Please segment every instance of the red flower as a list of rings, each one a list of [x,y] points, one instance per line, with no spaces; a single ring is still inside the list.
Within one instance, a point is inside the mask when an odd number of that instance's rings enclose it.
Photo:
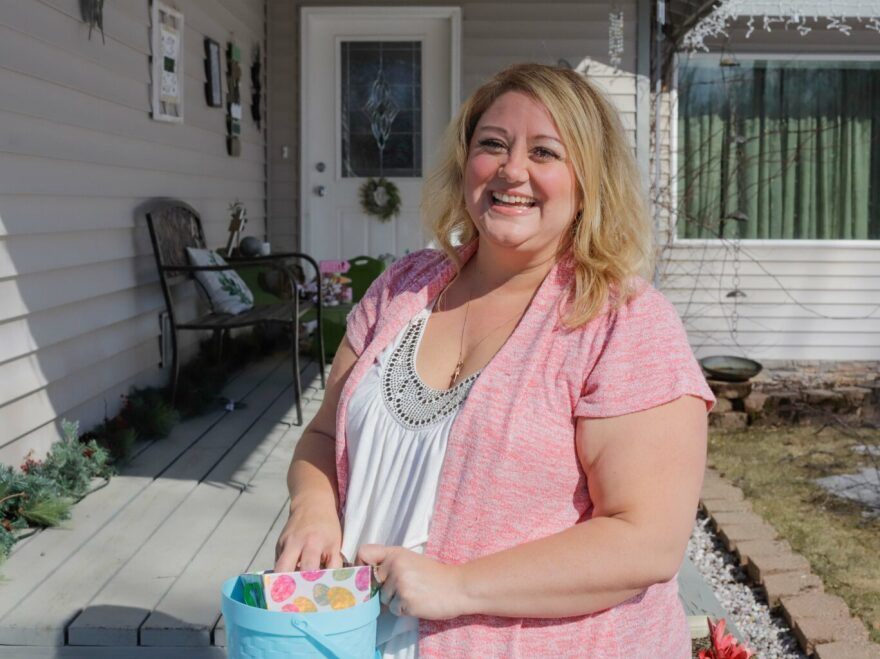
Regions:
[[[708,650],[701,650],[699,654],[699,659],[750,659],[753,655],[747,648],[740,646],[731,634],[724,635],[726,623],[725,619],[721,619],[716,626],[710,618],[708,621],[712,648]]]

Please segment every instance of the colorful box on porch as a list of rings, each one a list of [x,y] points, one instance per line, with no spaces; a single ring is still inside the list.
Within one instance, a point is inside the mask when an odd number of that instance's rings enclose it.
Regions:
[[[274,572],[250,573],[241,575],[245,603],[272,611],[307,613],[346,609],[369,600],[374,592],[375,584],[372,567],[368,566],[298,572]]]

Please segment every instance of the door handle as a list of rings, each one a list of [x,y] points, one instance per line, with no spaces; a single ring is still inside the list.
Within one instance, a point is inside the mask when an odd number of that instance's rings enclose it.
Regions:
[[[325,186],[321,185],[316,185],[313,189],[314,194],[319,197],[325,197],[326,195],[326,190]]]

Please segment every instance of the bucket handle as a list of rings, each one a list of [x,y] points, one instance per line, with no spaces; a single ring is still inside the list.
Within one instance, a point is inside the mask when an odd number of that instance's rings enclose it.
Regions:
[[[333,653],[336,659],[355,659],[346,649],[342,648],[333,640],[320,632],[311,625],[304,619],[300,618],[292,618],[290,621],[292,625],[308,637],[327,650]],[[377,651],[376,656],[379,656]]]

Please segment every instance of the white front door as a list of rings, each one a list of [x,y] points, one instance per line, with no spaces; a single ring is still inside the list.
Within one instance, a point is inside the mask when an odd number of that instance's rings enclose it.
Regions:
[[[458,104],[460,11],[456,8],[358,7],[302,8],[301,212],[304,250],[320,259],[348,259],[365,254],[373,257],[389,252],[397,257],[426,245],[419,212],[422,182],[436,156],[442,134]],[[385,222],[361,210],[360,187],[369,179],[383,176],[394,183],[400,191],[401,207],[399,215]]]

